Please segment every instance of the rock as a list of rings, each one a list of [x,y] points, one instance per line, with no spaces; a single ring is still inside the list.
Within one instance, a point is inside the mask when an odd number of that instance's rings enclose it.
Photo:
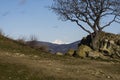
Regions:
[[[14,53],[13,56],[20,57],[25,57],[27,55],[20,53]]]
[[[77,55],[83,58],[87,57],[87,56],[95,58],[99,57],[105,59],[107,59],[112,58],[117,59],[115,58],[120,59],[120,34],[116,34],[108,33],[101,31],[98,36],[96,43],[97,47],[96,50],[92,51],[93,50],[89,47],[93,47],[90,45],[92,44],[91,35],[87,35],[89,36],[83,38],[81,41],[81,43],[79,43],[78,47],[79,45],[79,47],[76,52]]]
[[[23,54],[18,55],[21,57],[25,57],[25,55]]]
[[[102,53],[98,51],[92,51],[88,53],[88,57],[91,58],[98,59],[96,58],[107,59],[109,58],[105,56],[104,57],[103,53]]]
[[[112,33],[106,33],[105,32],[100,35],[101,37],[100,40],[99,40],[101,44],[104,43],[103,46],[100,47],[100,51],[103,52],[105,55],[111,57],[111,58],[120,58],[120,35],[119,34],[117,35],[116,34],[112,34]],[[106,41],[106,39],[108,40]],[[105,41],[106,41],[106,44]],[[105,45],[107,45],[105,46]],[[104,34],[104,35],[103,34]],[[103,36],[102,36],[103,35]],[[104,47],[103,46],[104,46]]]
[[[98,51],[104,54],[104,56],[106,56],[110,58],[120,58],[120,34],[116,34],[108,33],[101,31],[99,34],[98,39],[96,40],[98,40],[96,44],[97,44],[98,49],[95,50]],[[91,35],[87,35],[89,36],[83,38],[81,41],[81,43],[79,43],[79,46],[84,45],[91,46],[92,42],[91,37]],[[79,51],[78,49],[77,51]],[[84,53],[83,55],[85,55]],[[78,55],[78,52],[77,53]]]
[[[38,58],[38,56],[36,55],[32,56],[35,58]]]
[[[73,56],[74,56],[75,52],[75,50],[71,49],[69,49],[67,53],[68,55]]]
[[[115,45],[114,47],[113,45],[114,52],[113,56],[115,57],[113,58],[120,58],[120,46]]]
[[[108,41],[110,42],[110,44],[114,45],[116,43],[112,40]]]
[[[100,47],[101,45],[100,50],[102,52],[106,54],[104,55],[111,55],[112,53],[112,48],[111,50],[113,43],[114,45],[114,41],[110,41],[106,39],[102,41],[101,40],[101,44]]]
[[[19,53],[15,53],[16,56],[22,55]]]
[[[64,54],[60,52],[57,52],[56,55],[63,56]]]
[[[76,53],[79,57],[83,58],[87,57],[89,52],[93,50],[88,46],[86,45],[80,45],[76,52]]]
[[[100,58],[102,55],[103,54],[97,51],[92,51],[88,53],[88,57],[96,59],[96,58]]]
[[[107,76],[108,79],[113,78],[111,76]]]
[[[118,44],[120,47],[120,40],[118,40],[117,42],[117,46]]]
[[[117,57],[115,56],[119,56],[120,58],[119,54],[120,56],[120,47],[115,43],[116,42],[112,40],[108,40],[105,44],[103,40],[103,42],[100,43],[104,43],[100,48],[100,51],[104,53],[104,55],[108,56],[112,58]]]

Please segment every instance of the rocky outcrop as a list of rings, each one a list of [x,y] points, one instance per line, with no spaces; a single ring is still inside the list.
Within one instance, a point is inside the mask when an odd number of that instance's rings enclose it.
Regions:
[[[101,32],[98,39],[98,43],[97,43],[99,48],[97,49],[99,50],[94,51],[96,50],[92,50],[92,48],[90,46],[91,42],[91,38],[89,34],[88,36],[83,38],[81,41],[82,42],[78,45],[78,49],[75,51],[74,52],[74,56],[76,54],[78,56],[82,58],[90,57],[91,58],[96,58],[94,59],[98,58],[102,58],[105,59],[106,57],[109,58],[107,57],[112,58],[119,58],[120,60],[120,35],[116,34],[109,33],[103,32]],[[71,53],[72,51],[67,52],[69,53],[69,55],[73,56],[73,53]]]
[[[117,42],[117,46],[118,44],[120,47],[120,40],[118,40]]]
[[[114,41],[111,40],[110,42],[108,39],[104,39],[106,40],[101,41],[100,47],[100,51],[104,53],[104,55],[112,56],[113,52],[114,54],[113,47],[115,45]]]
[[[98,41],[99,49],[97,52],[97,54],[95,51],[94,53],[93,51],[92,53],[97,55],[98,51],[99,53],[100,53],[104,55],[105,56],[109,56],[111,58],[120,58],[120,35],[116,34],[109,33],[103,32],[101,32],[98,39],[100,39]],[[90,46],[91,43],[90,36],[89,34],[86,38],[83,38],[79,46],[81,46],[83,44],[89,46]]]
[[[106,39],[102,41],[100,47],[100,52],[104,53],[104,55],[109,56],[113,58],[120,58],[120,45],[116,44],[119,43],[112,40],[111,40]]]
[[[86,58],[87,57],[89,52],[93,50],[88,46],[86,45],[82,45],[80,46],[79,47],[76,52],[77,55],[82,58]]]
[[[82,58],[91,58],[95,59],[100,58],[106,59],[106,58],[101,52],[97,51],[95,51],[88,46],[86,45],[83,45],[79,46],[79,47],[76,52],[76,55]]]
[[[87,57],[95,59],[99,58],[106,59],[106,58],[101,52],[97,51],[92,51],[90,52],[89,52]]]

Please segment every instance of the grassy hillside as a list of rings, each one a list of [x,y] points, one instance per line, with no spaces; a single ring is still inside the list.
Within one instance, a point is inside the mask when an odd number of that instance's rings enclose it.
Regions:
[[[4,36],[0,36],[0,80],[120,80],[120,75],[119,77],[120,71],[120,63],[118,60],[117,62],[113,61],[100,61],[85,59],[76,58],[67,56],[58,56],[46,53],[42,51],[30,48],[30,47],[25,45],[21,43],[5,37]]]
[[[49,52],[46,52],[39,49],[31,48],[30,46],[26,45],[23,43],[9,38],[5,37],[2,35],[0,35],[0,51],[1,51],[5,52],[3,51],[8,52],[12,54],[15,53],[21,53],[27,55],[38,55],[44,57],[46,57],[46,54],[51,55],[47,53]]]
[[[20,52],[28,54],[29,52],[29,54],[32,53],[34,54],[34,51],[37,51],[29,47],[24,44],[17,41],[11,39],[3,36],[1,34],[0,36],[0,50],[3,51],[14,52],[18,53],[17,52],[19,53]]]

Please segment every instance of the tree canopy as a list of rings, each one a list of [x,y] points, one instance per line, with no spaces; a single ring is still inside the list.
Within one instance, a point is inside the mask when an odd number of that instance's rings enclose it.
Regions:
[[[53,4],[52,4],[51,8],[58,16],[59,14],[60,19],[63,20],[69,20],[76,23],[77,25],[85,31],[89,33],[90,34],[93,32],[89,30],[91,29],[86,28],[86,26],[86,25],[88,26],[96,33],[96,32],[101,31],[106,27],[111,25],[114,22],[120,23],[120,0],[53,0]],[[105,21],[106,19],[106,22],[104,23],[101,21]],[[110,17],[109,18],[109,19],[106,18]],[[85,25],[82,24],[87,24]]]

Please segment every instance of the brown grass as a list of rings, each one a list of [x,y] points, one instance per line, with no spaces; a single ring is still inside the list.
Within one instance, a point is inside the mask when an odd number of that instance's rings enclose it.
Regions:
[[[62,59],[58,58],[57,60],[55,59],[48,58],[34,57],[33,55],[31,56],[26,55],[22,56],[6,55],[5,54],[7,53],[2,53],[4,52],[0,53],[0,60],[2,63],[6,63],[18,65],[22,65],[26,67],[27,67],[29,74],[35,78],[35,76],[39,79],[32,79],[35,80],[41,79],[43,80],[47,80],[45,79],[52,80],[120,80],[120,75],[119,77],[120,71],[120,62],[107,62],[101,61],[89,60],[77,59],[69,57],[64,59]],[[31,80],[30,78],[29,80]]]

